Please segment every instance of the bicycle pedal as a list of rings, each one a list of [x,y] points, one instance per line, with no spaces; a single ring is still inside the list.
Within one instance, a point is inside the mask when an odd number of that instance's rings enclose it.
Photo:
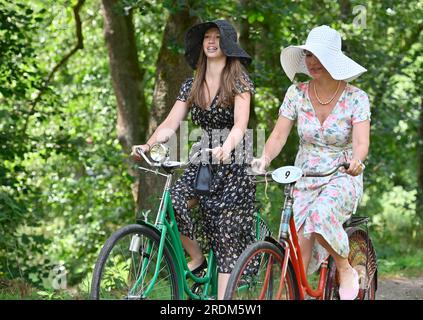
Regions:
[[[191,287],[191,291],[195,294],[198,294],[202,292],[202,284],[198,283],[196,283]]]

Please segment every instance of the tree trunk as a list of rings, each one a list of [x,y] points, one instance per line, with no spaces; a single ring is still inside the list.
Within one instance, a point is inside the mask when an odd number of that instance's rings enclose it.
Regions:
[[[254,42],[250,41],[250,25],[247,19],[241,19],[240,30],[240,34],[239,41],[242,48],[246,50],[249,55],[254,59],[255,53],[255,46]],[[251,100],[250,107],[250,111],[249,128],[257,129],[257,116],[255,110],[254,95]],[[248,0],[240,0],[240,5],[244,8],[248,7]],[[249,73],[254,75],[254,71],[252,67],[250,67]]]
[[[102,0],[104,19],[104,31],[106,43],[108,48],[110,68],[112,83],[117,102],[117,129],[118,139],[125,153],[129,153],[132,145],[144,142],[147,130],[149,115],[145,100],[143,82],[144,75],[139,66],[132,14],[125,15],[116,10],[117,4],[120,0]],[[139,203],[139,178],[135,182],[132,186],[132,193],[136,204]],[[130,175],[136,177],[139,173],[132,171],[130,162],[128,165]]]
[[[132,14],[124,15],[116,11],[116,5],[120,0],[102,0],[105,22],[104,31],[109,54],[109,59],[113,87],[116,96],[118,109],[117,127],[118,139],[125,152],[129,152],[132,145],[140,143],[144,140],[147,129],[149,115],[144,96],[143,80],[144,74],[140,69],[138,61],[134,30],[132,18]]]
[[[181,11],[170,14],[165,27],[162,43],[156,66],[155,85],[154,91],[152,112],[149,124],[148,135],[151,135],[157,127],[166,117],[176,100],[181,85],[187,77],[192,76],[193,72],[186,61],[183,54],[185,46],[184,39],[186,31],[193,25],[198,22],[198,18],[189,16],[189,10],[186,8]]]
[[[165,28],[161,47],[156,65],[155,85],[153,98],[153,102],[148,131],[148,136],[150,136],[161,122],[165,119],[175,102],[181,86],[183,82],[194,73],[186,61],[183,54],[185,46],[184,42],[185,32],[193,25],[198,22],[198,18],[189,15],[189,8],[185,7],[178,11],[174,11],[169,14]],[[138,207],[145,209],[156,210],[158,202],[157,199],[160,196],[163,189],[164,182],[163,178],[154,176],[150,174],[143,174],[141,178],[142,182],[139,189],[139,200]],[[174,145],[173,151],[177,151],[176,145]],[[172,154],[172,158],[176,158],[177,154]]]
[[[340,18],[342,22],[347,23],[352,21],[352,14],[353,16],[350,0],[339,0],[338,3],[339,3],[340,11]]]

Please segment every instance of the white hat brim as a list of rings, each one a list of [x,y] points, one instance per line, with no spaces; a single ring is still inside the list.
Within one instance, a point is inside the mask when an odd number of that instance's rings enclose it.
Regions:
[[[313,45],[307,45],[296,46],[290,46],[282,50],[280,57],[280,61],[283,69],[292,82],[296,73],[302,73],[310,75],[305,63],[305,57],[303,51],[304,49],[313,53],[319,60],[332,77],[333,79],[338,80],[351,81],[367,71],[366,69],[342,53],[342,51],[330,49],[325,46]]]

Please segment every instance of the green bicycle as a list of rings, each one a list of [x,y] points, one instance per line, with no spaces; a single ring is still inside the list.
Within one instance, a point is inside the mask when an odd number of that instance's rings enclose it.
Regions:
[[[91,287],[91,299],[118,299],[131,300],[154,299],[187,299],[202,300],[215,299],[217,295],[217,268],[214,254],[211,249],[207,256],[207,269],[200,274],[193,274],[188,267],[172,205],[170,194],[170,189],[175,171],[185,167],[190,164],[169,160],[169,149],[163,144],[154,144],[150,150],[149,157],[139,149],[139,153],[154,170],[142,167],[138,169],[165,177],[166,181],[157,216],[154,224],[142,219],[137,220],[137,224],[127,225],[112,234],[103,247],[94,268]],[[265,239],[271,233],[257,211],[256,216],[256,234],[257,240]],[[197,159],[202,152],[197,152],[190,159]]]

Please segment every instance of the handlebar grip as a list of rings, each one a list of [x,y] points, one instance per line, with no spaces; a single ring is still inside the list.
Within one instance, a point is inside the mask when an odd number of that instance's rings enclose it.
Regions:
[[[350,165],[349,163],[345,162],[340,165],[345,168],[347,171],[349,169]]]
[[[135,149],[135,153],[140,156],[141,156],[145,153],[143,152],[141,147],[136,147]]]

